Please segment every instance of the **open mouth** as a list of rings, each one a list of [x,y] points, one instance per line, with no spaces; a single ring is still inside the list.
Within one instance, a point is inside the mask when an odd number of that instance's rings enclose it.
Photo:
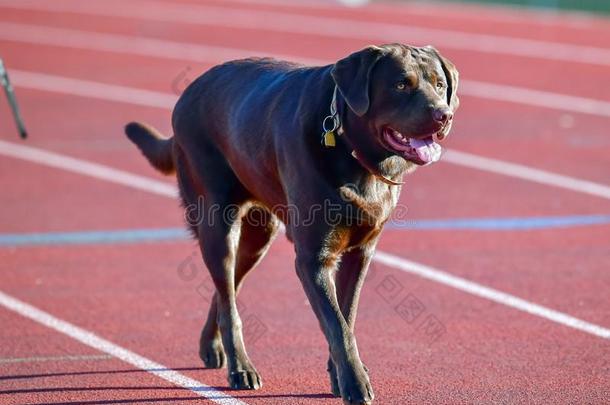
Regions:
[[[399,132],[389,127],[384,127],[383,132],[383,138],[388,149],[408,160],[420,165],[426,165],[438,161],[440,158],[442,150],[441,146],[434,140],[433,134],[426,138],[422,139],[410,138],[405,136]]]

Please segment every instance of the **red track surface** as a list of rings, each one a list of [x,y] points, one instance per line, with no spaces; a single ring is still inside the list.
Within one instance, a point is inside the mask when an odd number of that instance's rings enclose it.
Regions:
[[[251,404],[341,403],[330,397],[325,369],[327,348],[292,268],[292,246],[280,237],[240,295],[246,313],[256,315],[268,331],[254,342],[246,331],[246,343],[265,384],[260,392],[227,391],[225,370],[204,370],[197,356],[197,339],[210,297],[197,291],[200,284],[211,286],[202,264],[194,281],[183,281],[176,268],[196,250],[190,242],[0,248],[1,291]],[[362,297],[357,330],[361,355],[369,368],[378,403],[607,403],[610,399],[610,343],[600,338],[376,263]],[[610,247],[610,225],[532,231],[386,231],[379,249],[431,266],[604,327],[610,326]],[[0,307],[0,399],[0,403],[187,403],[206,400],[116,359],[1,362],[1,359],[100,354],[96,350]],[[0,158],[0,233],[19,233],[181,227],[181,212],[175,200],[5,156]],[[449,147],[602,183],[610,178],[609,118],[464,97]],[[400,202],[409,206],[410,219],[608,214],[609,200],[443,163],[410,176]],[[122,124],[132,119],[145,120],[168,132],[170,111],[16,87],[31,137],[25,144],[171,182],[156,175],[121,133]],[[536,13],[502,13],[480,7],[457,8],[380,6],[351,10],[206,1],[212,5],[257,10],[278,10],[300,14],[407,24],[414,20],[418,26],[594,46],[610,50],[610,23],[599,18],[576,24],[576,17],[559,16],[547,21]],[[363,45],[364,41],[152,21],[10,9],[0,5],[0,22],[14,22],[158,38],[330,60]],[[210,66],[187,61],[0,41],[0,53],[10,68],[170,93],[172,80],[188,66],[196,73]],[[453,50],[443,52],[458,64],[463,79],[493,82],[608,101],[609,67]],[[433,343],[417,326],[402,319],[392,308],[410,292],[425,306],[425,313],[443,323],[446,332]],[[6,104],[0,101],[0,140],[17,142]],[[402,288],[396,298],[381,292],[388,281]]]

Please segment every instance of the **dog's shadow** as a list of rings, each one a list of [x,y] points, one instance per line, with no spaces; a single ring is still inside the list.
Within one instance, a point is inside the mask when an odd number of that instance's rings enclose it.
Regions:
[[[14,396],[21,394],[74,392],[99,391],[179,391],[181,387],[171,386],[156,386],[130,386],[64,387],[27,388],[20,389],[0,390],[0,398],[5,395]],[[228,399],[235,398],[239,399],[256,398],[294,398],[317,399],[331,399],[335,397],[328,393],[296,393],[274,394],[259,394],[252,391],[231,390],[224,386],[209,386],[201,389],[201,391],[222,391],[228,395],[215,395],[213,399]],[[56,377],[71,377],[91,375],[142,373],[157,371],[165,371],[170,369],[150,369],[145,370],[135,369],[123,369],[121,370],[87,371],[65,372],[32,374],[4,375],[0,376],[0,381],[5,380],[28,379]],[[144,403],[165,402],[177,402],[197,400],[201,400],[201,397],[177,397],[148,398],[110,399],[86,401],[46,402],[50,405],[73,405],[80,404],[87,405]],[[170,370],[179,371],[201,371],[210,370],[203,367],[183,367]]]

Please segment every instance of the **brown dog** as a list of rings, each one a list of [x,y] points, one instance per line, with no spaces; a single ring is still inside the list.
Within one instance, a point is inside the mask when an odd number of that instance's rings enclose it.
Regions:
[[[396,44],[377,47],[373,45],[325,67],[309,67],[268,59],[249,59],[229,62],[210,69],[187,88],[174,109],[172,120],[174,136],[166,140],[151,127],[136,123],[127,124],[126,133],[156,169],[168,174],[176,172],[182,200],[189,213],[197,206],[197,221],[189,221],[217,290],[200,341],[200,355],[207,367],[220,368],[227,362],[230,387],[238,389],[259,389],[263,384],[245,349],[235,296],[243,279],[265,254],[282,220],[296,251],[296,271],[331,349],[328,367],[333,394],[352,404],[369,403],[374,399],[367,372],[360,359],[353,331],[360,290],[383,225],[397,204],[403,174],[416,167],[436,161],[441,156],[438,142],[447,136],[457,104],[458,73],[454,66],[431,47],[419,48]]]

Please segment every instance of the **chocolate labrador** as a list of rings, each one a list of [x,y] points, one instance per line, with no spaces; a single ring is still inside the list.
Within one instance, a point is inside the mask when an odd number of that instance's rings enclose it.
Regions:
[[[262,259],[282,221],[296,252],[295,269],[330,347],[328,364],[332,393],[350,404],[369,404],[374,398],[366,368],[361,361],[353,332],[360,290],[384,223],[388,220],[398,200],[404,173],[439,160],[441,153],[440,143],[448,134],[457,105],[458,73],[455,66],[431,47],[420,48],[397,44],[379,46],[369,46],[325,67],[309,67],[267,58],[254,58],[228,62],[211,69],[190,84],[178,101],[172,115],[173,137],[165,138],[151,127],[138,123],[127,124],[126,133],[155,168],[166,174],[176,173],[181,197],[188,212],[197,207],[197,221],[187,221],[199,244],[216,289],[200,341],[200,356],[208,368],[221,368],[228,362],[228,380],[233,389],[259,389],[263,380],[246,353],[236,295],[246,275]]]

